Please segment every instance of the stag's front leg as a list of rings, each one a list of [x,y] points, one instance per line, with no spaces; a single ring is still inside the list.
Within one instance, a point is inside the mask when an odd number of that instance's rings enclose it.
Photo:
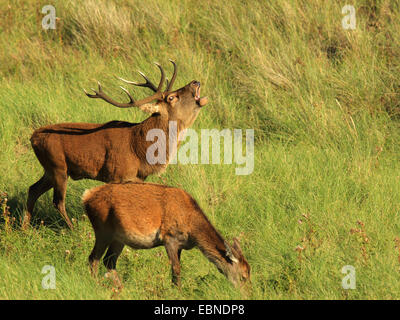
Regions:
[[[67,187],[67,183],[68,175],[64,172],[60,172],[54,175],[54,188],[53,203],[56,208],[61,214],[66,222],[68,226],[71,230],[73,229],[73,225],[68,216],[66,212],[65,205],[65,200]]]

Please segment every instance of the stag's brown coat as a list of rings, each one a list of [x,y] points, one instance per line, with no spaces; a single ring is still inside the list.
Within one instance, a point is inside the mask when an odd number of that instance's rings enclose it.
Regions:
[[[177,134],[184,129],[190,127],[195,120],[200,110],[207,102],[207,97],[200,98],[200,85],[199,81],[194,81],[175,91],[170,91],[176,75],[176,66],[174,62],[174,74],[165,91],[162,88],[165,78],[163,69],[157,64],[161,72],[161,79],[157,89],[143,73],[146,82],[140,84],[120,79],[130,84],[149,88],[156,93],[139,101],[134,101],[126,89],[124,89],[131,101],[127,103],[119,103],[107,96],[102,90],[99,83],[99,90],[92,94],[85,93],[91,98],[100,98],[113,105],[121,108],[138,107],[153,114],[141,123],[132,123],[120,121],[113,121],[103,124],[79,123],[65,123],[46,126],[35,131],[31,138],[32,147],[45,172],[41,179],[29,188],[26,214],[25,212],[24,227],[30,222],[36,200],[44,193],[54,188],[53,203],[63,216],[71,229],[72,224],[65,210],[65,200],[67,185],[67,180],[69,176],[73,179],[92,179],[107,182],[124,182],[143,181],[149,175],[161,172],[168,165],[169,155],[169,121],[175,121],[177,126]],[[146,157],[147,148],[155,142],[146,140],[147,133],[153,129],[161,129],[166,135],[166,162],[153,164],[149,163]],[[149,102],[156,100],[153,105]]]
[[[234,238],[234,243],[230,246],[212,225],[194,199],[187,193],[181,189],[148,183],[129,183],[125,184],[107,184],[86,191],[83,196],[84,207],[94,229],[96,238],[94,249],[88,258],[93,274],[97,273],[98,262],[107,249],[106,254],[103,261],[110,273],[117,277],[115,269],[117,260],[124,246],[127,245],[135,249],[148,249],[163,245],[166,249],[172,268],[172,278],[175,285],[180,283],[180,256],[182,248],[188,250],[196,247],[231,281],[235,284],[248,280],[250,276],[250,268],[242,253],[238,240]]]

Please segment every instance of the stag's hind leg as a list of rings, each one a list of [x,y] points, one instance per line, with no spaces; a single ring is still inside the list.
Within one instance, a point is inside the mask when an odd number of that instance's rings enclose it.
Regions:
[[[30,187],[28,193],[27,205],[27,209],[24,216],[23,224],[23,228],[26,228],[29,224],[30,223],[34,208],[36,202],[40,196],[49,190],[53,187],[52,181],[51,180],[46,173],[37,182],[31,186]]]
[[[56,208],[61,214],[70,229],[73,229],[73,225],[68,216],[66,212],[65,206],[65,202],[67,186],[67,182],[68,176],[66,172],[62,171],[61,172],[57,172],[54,174],[53,181],[54,188],[53,203]]]

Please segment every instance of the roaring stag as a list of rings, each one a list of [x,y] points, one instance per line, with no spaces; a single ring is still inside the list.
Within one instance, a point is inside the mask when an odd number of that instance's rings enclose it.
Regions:
[[[101,99],[119,108],[139,107],[143,111],[151,113],[150,117],[140,123],[133,123],[118,121],[113,121],[102,124],[86,123],[65,123],[49,125],[38,129],[32,134],[31,143],[36,156],[44,169],[44,174],[38,181],[29,188],[26,210],[23,223],[24,228],[30,223],[35,203],[40,196],[52,188],[54,188],[53,203],[71,229],[73,226],[66,212],[65,203],[68,176],[75,180],[84,179],[92,179],[104,182],[118,183],[144,181],[148,175],[162,172],[168,164],[170,154],[166,153],[166,163],[157,163],[147,162],[146,151],[154,142],[147,140],[147,133],[154,128],[164,131],[166,137],[167,151],[169,142],[169,121],[175,121],[177,134],[192,125],[201,109],[208,101],[206,97],[200,97],[200,82],[194,81],[175,91],[171,91],[177,72],[176,64],[170,60],[174,67],[173,75],[163,91],[165,76],[163,68],[156,63],[161,73],[161,79],[157,87],[140,71],[146,82],[138,83],[119,78],[126,83],[150,89],[155,93],[143,99],[135,101],[126,89],[121,87],[128,96],[130,101],[126,103],[117,102],[105,94],[99,84],[98,90],[93,90],[94,94],[85,93],[88,97]]]
[[[238,240],[234,238],[233,246],[228,244],[212,225],[194,199],[182,189],[149,183],[130,183],[126,184],[106,184],[86,191],[82,197],[86,213],[91,221],[95,234],[95,245],[89,257],[89,264],[93,275],[97,274],[98,264],[105,251],[107,251],[103,260],[109,274],[118,286],[122,286],[115,269],[117,260],[125,244],[135,249],[150,249],[161,245],[165,247],[172,269],[172,280],[175,285],[180,285],[180,258],[182,249],[189,250],[196,246],[235,286],[250,279],[250,267],[243,255]]]

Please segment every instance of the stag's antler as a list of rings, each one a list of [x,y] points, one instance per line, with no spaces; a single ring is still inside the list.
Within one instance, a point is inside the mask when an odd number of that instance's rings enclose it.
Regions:
[[[120,80],[128,84],[134,85],[137,86],[145,87],[149,88],[155,92],[161,88],[156,88],[154,84],[141,72],[139,70],[139,74],[144,78],[146,82],[144,83],[139,83],[132,81],[127,80],[120,77],[116,77]],[[164,92],[164,96],[169,92],[171,91],[173,85],[176,78],[177,72],[177,66],[173,60],[169,59],[169,61],[173,64],[174,68],[173,74],[170,83],[167,78],[167,81],[166,79],[167,85],[167,86]]]
[[[161,74],[161,78],[159,84],[157,88],[155,86],[143,73],[139,72],[147,82],[143,83],[138,83],[119,78],[125,82],[131,84],[138,86],[147,87],[154,91],[154,94],[141,100],[135,101],[130,94],[127,89],[121,87],[128,96],[130,100],[128,103],[121,103],[114,100],[108,96],[102,91],[101,85],[98,81],[98,91],[92,88],[95,94],[90,94],[83,90],[87,96],[91,98],[99,98],[117,107],[121,108],[138,107],[142,105],[150,102],[154,100],[161,100],[163,97],[162,87],[165,80],[165,76],[164,71],[161,66],[157,63],[155,63],[160,70]]]
[[[164,93],[166,93],[170,92],[174,83],[176,77],[177,71],[177,67],[175,63],[175,62],[170,59],[168,60],[173,64],[174,68],[173,76],[172,77],[170,82],[168,84],[167,82],[167,87]]]

